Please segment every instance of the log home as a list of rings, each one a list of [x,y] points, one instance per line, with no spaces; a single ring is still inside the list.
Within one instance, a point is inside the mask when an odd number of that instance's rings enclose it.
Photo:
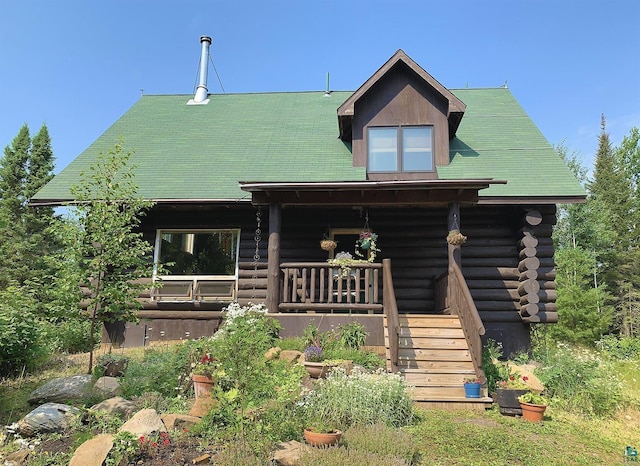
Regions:
[[[530,325],[557,323],[554,257],[551,235],[556,219],[556,203],[582,202],[585,192],[507,88],[448,90],[400,49],[354,92],[331,91],[241,94],[209,94],[206,87],[206,55],[211,39],[202,36],[201,82],[195,95],[146,95],[35,196],[32,204],[55,205],[73,202],[68,190],[100,152],[108,150],[123,135],[126,148],[135,150],[136,180],[141,195],[156,202],[143,223],[144,234],[155,246],[155,261],[173,262],[166,275],[148,278],[163,281],[163,287],[142,297],[141,323],[127,325],[124,344],[131,346],[162,339],[192,338],[214,333],[228,302],[266,302],[271,314],[282,322],[285,335],[300,334],[311,320],[324,329],[354,320],[363,323],[370,333],[368,344],[386,348],[389,370],[400,371],[415,388],[416,401],[465,404],[462,377],[481,374],[482,339],[491,338],[503,343],[507,353],[529,348]],[[360,254],[365,260],[351,264],[348,271],[327,261],[340,253]],[[361,232],[377,234],[377,255],[355,245]],[[322,238],[337,241],[337,249],[321,249]]]

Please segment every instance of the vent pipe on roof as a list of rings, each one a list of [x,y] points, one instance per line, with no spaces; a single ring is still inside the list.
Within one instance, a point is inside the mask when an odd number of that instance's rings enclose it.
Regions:
[[[208,36],[201,36],[200,41],[202,46],[201,49],[201,53],[199,73],[199,83],[194,98],[187,103],[189,104],[207,104],[209,100],[208,98],[207,79],[208,66],[209,48],[213,40]]]

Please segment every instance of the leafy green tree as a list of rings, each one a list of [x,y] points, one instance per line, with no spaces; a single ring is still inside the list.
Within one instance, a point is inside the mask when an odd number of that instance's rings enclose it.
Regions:
[[[556,278],[558,295],[559,323],[548,328],[549,335],[558,340],[580,343],[592,346],[604,334],[608,331],[612,322],[613,310],[608,302],[610,298],[604,285],[595,286],[594,279],[596,267],[595,255],[576,246],[563,248],[556,252],[557,274]]]
[[[112,149],[99,155],[89,170],[80,174],[80,181],[70,189],[75,200],[80,228],[68,236],[68,246],[75,252],[77,259],[81,264],[81,278],[89,292],[87,307],[91,315],[92,338],[96,322],[107,323],[137,321],[137,312],[140,305],[136,299],[142,289],[149,286],[141,283],[138,279],[151,277],[153,269],[152,254],[153,246],[144,240],[138,228],[142,215],[154,204],[139,197],[134,179],[134,166],[130,165],[131,152],[125,152],[122,139]],[[92,369],[93,357],[91,343],[89,373]]]

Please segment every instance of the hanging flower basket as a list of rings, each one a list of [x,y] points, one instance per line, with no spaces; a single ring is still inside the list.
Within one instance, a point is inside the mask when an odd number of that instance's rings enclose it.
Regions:
[[[366,251],[368,254],[367,262],[373,262],[375,259],[377,254],[381,250],[377,247],[377,243],[378,235],[377,234],[368,230],[364,230],[359,234],[359,238],[356,242],[356,247],[355,252],[357,256],[362,257],[366,256],[360,251]]]
[[[329,239],[324,239],[320,241],[321,250],[322,249],[326,251],[331,251],[335,250],[337,246],[337,242],[333,240]]]
[[[451,230],[448,234],[446,238],[447,242],[452,245],[457,246],[461,245],[465,243],[467,239],[467,237],[463,235],[457,230]]]

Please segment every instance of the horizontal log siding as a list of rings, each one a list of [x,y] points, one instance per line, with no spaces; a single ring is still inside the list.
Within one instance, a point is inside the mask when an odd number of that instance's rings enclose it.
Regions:
[[[526,212],[521,206],[462,206],[460,216],[461,231],[469,238],[462,248],[462,270],[483,322],[511,323],[522,322],[519,312],[521,306],[518,291],[522,275],[528,273],[526,264],[520,264],[529,257],[521,251],[532,243],[522,244]],[[393,282],[400,313],[432,313],[435,309],[433,278],[447,270],[447,209],[390,208],[368,208],[370,229],[379,234],[378,245],[381,251],[376,261],[391,258],[393,266]],[[150,241],[154,241],[156,228],[241,228],[239,287],[238,296],[241,303],[261,301],[266,295],[266,271],[268,236],[268,211],[263,207],[261,225],[260,264],[254,281],[253,260],[255,249],[256,209],[250,206],[216,207],[184,207],[179,208],[157,207],[146,216],[144,234]],[[319,241],[330,228],[363,228],[366,212],[350,208],[314,208],[288,207],[282,210],[281,262],[325,262],[329,254],[320,248]],[[539,261],[536,279],[540,285],[538,315],[542,317],[555,314],[555,270],[551,233],[555,218],[555,206],[531,206],[542,213],[542,222],[534,228],[537,241],[535,258]],[[339,245],[336,251],[353,249],[353,245]]]
[[[554,251],[551,236],[552,228],[555,223],[555,206],[531,206],[542,214],[540,225],[533,227],[525,223],[527,211],[521,207],[501,206],[484,206],[463,208],[460,215],[461,231],[469,238],[462,248],[462,270],[477,308],[484,322],[489,323],[521,323],[522,319],[519,313],[523,295],[539,300],[539,314],[544,315],[555,312],[555,265],[553,257]],[[535,241],[525,239],[523,232],[524,227],[535,228]],[[533,283],[526,284],[526,274],[532,275]],[[523,285],[530,291],[537,288],[533,294],[522,290]]]
[[[377,245],[382,250],[375,262],[387,258],[391,258],[393,282],[399,313],[418,313],[433,312],[434,304],[433,277],[447,270],[446,226],[447,216],[447,209],[378,209],[368,208],[370,229],[379,235]],[[281,239],[281,262],[324,262],[329,258],[328,252],[321,249],[319,243],[324,232],[331,228],[361,229],[365,222],[364,213],[350,208],[344,209],[323,209],[285,208],[283,212],[283,223]],[[335,252],[343,250],[353,252],[354,244],[339,244]]]

